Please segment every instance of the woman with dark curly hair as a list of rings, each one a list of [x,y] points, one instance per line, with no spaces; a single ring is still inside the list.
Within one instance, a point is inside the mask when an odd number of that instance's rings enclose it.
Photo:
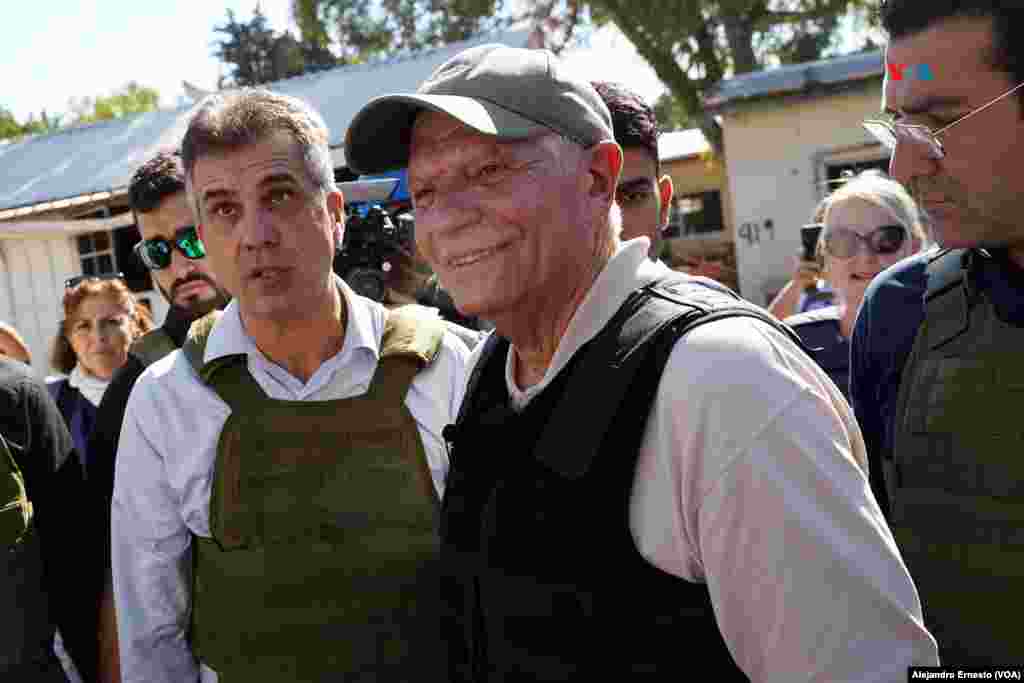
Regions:
[[[87,474],[89,459],[86,445],[94,423],[97,407],[115,371],[126,363],[130,344],[152,328],[153,322],[147,308],[138,301],[121,278],[86,277],[69,279],[63,299],[64,318],[54,342],[50,360],[54,369],[68,376],[63,379],[49,382],[48,386],[71,432],[78,455]]]

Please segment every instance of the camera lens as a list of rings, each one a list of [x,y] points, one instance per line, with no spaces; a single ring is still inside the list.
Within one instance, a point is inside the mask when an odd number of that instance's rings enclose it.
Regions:
[[[374,269],[362,267],[351,268],[344,276],[344,279],[357,294],[379,302],[384,299],[385,289],[384,274]]]

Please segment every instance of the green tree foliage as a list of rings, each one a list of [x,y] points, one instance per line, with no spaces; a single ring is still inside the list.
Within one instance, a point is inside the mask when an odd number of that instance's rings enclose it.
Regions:
[[[666,86],[671,97],[660,105],[671,125],[699,124],[717,149],[721,145],[721,133],[714,121],[703,111],[703,100],[723,79],[781,63],[793,63],[821,58],[836,48],[840,18],[856,12],[866,17],[876,0],[293,0],[292,13],[304,42],[336,52],[346,64],[403,49],[416,49],[444,44],[528,18],[555,52],[573,43],[578,28],[613,23],[628,37]]]
[[[220,79],[219,87],[231,86],[240,87],[257,85],[336,65],[337,60],[329,50],[321,49],[317,44],[297,39],[289,32],[279,33],[271,28],[258,5],[248,22],[239,21],[232,10],[228,9],[226,24],[214,27],[214,31],[224,36],[215,42],[216,49],[214,55],[231,68],[230,77]]]
[[[92,97],[71,98],[69,107],[73,115],[72,124],[84,124],[137,114],[157,109],[159,101],[159,94],[157,90],[144,86],[132,81],[111,94]]]
[[[44,109],[38,118],[32,113],[24,123],[19,123],[11,112],[4,108],[0,108],[0,139],[10,139],[35,134],[43,134],[55,131],[61,126],[62,116],[48,116]]]
[[[511,19],[503,0],[292,0],[292,15],[299,29],[302,41],[338,54],[342,63],[357,63],[398,51],[417,50],[463,40],[473,35],[500,27]]]
[[[4,108],[0,108],[0,139],[4,139],[17,138],[24,134],[24,130],[21,124],[17,122],[13,114],[8,110]]]
[[[788,63],[818,59],[834,46],[840,17],[856,11],[866,12],[872,5],[871,0],[585,0],[581,0],[596,23],[614,22],[631,41],[667,87],[679,108],[690,118],[700,120],[705,133],[716,148],[720,149],[722,135],[716,124],[703,111],[702,101],[723,78],[757,70],[776,63]]]
[[[700,127],[701,120],[688,114],[679,104],[677,99],[673,97],[671,93],[667,91],[661,94],[653,106],[660,130],[664,132]]]

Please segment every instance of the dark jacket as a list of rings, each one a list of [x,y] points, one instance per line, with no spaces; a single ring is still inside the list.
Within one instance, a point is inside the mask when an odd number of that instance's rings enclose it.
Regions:
[[[849,388],[850,380],[850,341],[842,335],[840,324],[840,314],[838,306],[829,306],[788,317],[783,321],[795,330],[810,351],[810,355],[829,376],[841,391],[846,399],[850,400]]]
[[[77,388],[71,386],[68,378],[48,382],[46,387],[57,406],[71,435],[74,448],[84,473],[87,479],[90,461],[88,447],[88,442],[96,419],[97,409]]]
[[[42,382],[32,376],[25,365],[0,358],[0,428],[24,477],[26,491],[34,509],[34,522],[42,568],[42,581],[28,582],[32,577],[20,575],[28,559],[7,551],[0,560],[0,612],[4,621],[5,638],[0,639],[0,649],[15,642],[11,634],[26,632],[30,619],[36,629],[45,629],[47,643],[51,643],[55,627],[60,629],[66,649],[86,682],[94,681],[96,676],[98,608],[96,585],[98,578],[98,529],[89,525],[96,517],[81,512],[93,507],[71,439],[63,419]],[[44,674],[39,666],[30,672],[0,670],[0,680],[37,681],[54,681],[54,674]]]

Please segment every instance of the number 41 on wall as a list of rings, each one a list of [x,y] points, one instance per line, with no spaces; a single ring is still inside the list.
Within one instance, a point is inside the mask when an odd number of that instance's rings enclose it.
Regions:
[[[740,238],[745,240],[749,246],[760,243],[762,239],[762,231],[766,240],[774,240],[774,223],[772,219],[766,219],[762,222],[745,222],[740,225],[738,230],[738,234]]]

